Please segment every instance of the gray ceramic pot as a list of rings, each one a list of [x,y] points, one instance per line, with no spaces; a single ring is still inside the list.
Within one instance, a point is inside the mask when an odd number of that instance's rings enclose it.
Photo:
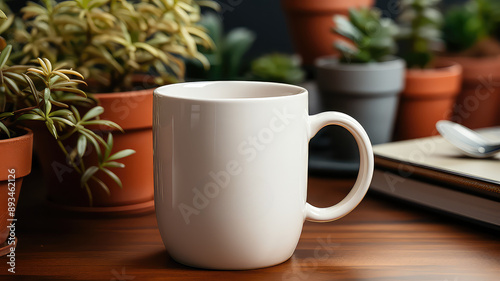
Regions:
[[[385,143],[391,140],[396,115],[399,96],[404,87],[405,62],[398,58],[392,58],[384,62],[362,64],[358,63],[341,63],[334,57],[324,57],[316,60],[317,82],[322,106],[324,110],[338,111],[348,114],[360,122],[367,132],[373,144]],[[358,149],[353,137],[342,128],[330,126],[329,131],[331,138],[331,157],[341,160],[352,160],[358,157]]]

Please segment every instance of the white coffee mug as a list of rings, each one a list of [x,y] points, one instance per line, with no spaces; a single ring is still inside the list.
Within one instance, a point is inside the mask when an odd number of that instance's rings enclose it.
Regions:
[[[368,190],[373,171],[373,154],[369,138],[359,123],[343,113],[327,112],[312,116],[308,116],[308,92],[304,88],[285,84],[258,82],[221,81],[172,84],[160,87],[154,91],[153,125],[155,197],[156,214],[160,233],[169,255],[178,262],[195,267],[215,269],[250,269],[271,266],[284,262],[291,257],[298,242],[305,219],[313,221],[333,221],[346,215],[358,205]],[[350,131],[357,141],[360,152],[360,170],[356,183],[345,199],[333,206],[326,208],[314,207],[306,202],[307,189],[308,141],[323,127],[332,124],[339,125]]]

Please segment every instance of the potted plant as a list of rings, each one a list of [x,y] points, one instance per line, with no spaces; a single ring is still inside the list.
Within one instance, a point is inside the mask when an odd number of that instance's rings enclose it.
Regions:
[[[80,176],[76,188],[84,193],[84,200],[92,206],[96,190],[91,187],[96,184],[99,189],[109,194],[112,187],[103,181],[104,177],[108,177],[115,181],[114,185],[121,185],[121,181],[115,174],[116,169],[124,167],[122,163],[115,161],[135,153],[131,150],[124,150],[112,154],[113,144],[112,134],[108,134],[107,141],[88,128],[97,125],[122,129],[113,122],[99,118],[104,109],[99,106],[95,106],[82,116],[74,104],[81,102],[92,102],[83,91],[76,87],[80,84],[84,84],[81,74],[76,71],[60,67],[54,67],[48,59],[37,59],[38,67],[31,65],[12,65],[9,59],[13,47],[8,45],[0,53],[0,129],[0,154],[3,159],[0,163],[0,196],[1,216],[0,245],[9,236],[8,244],[12,247],[13,241],[7,227],[9,218],[13,218],[23,178],[30,173],[33,142],[33,131],[20,125],[46,129],[55,148],[52,152],[61,151],[66,157],[64,162]],[[91,167],[84,159],[92,155],[96,155],[98,159]],[[33,126],[37,122],[42,126]],[[78,140],[73,143],[71,139]]]
[[[8,99],[3,84],[0,93],[0,155],[2,155],[2,161],[0,161],[0,256],[7,255],[16,245],[16,238],[10,236],[10,219],[14,219],[15,213],[15,209],[17,205],[23,178],[31,172],[33,137],[32,131],[26,128],[19,127],[14,124],[3,121],[14,115],[12,111],[7,111],[12,105]],[[0,72],[2,76],[6,75],[5,81],[9,81],[12,70],[6,65],[8,57],[8,52],[2,52],[0,55]],[[7,18],[4,13],[0,10],[0,16],[2,23]],[[14,83],[14,87],[18,85]]]
[[[22,9],[25,28],[15,28],[13,32],[16,40],[22,47],[15,57],[22,63],[40,55],[55,59],[82,73],[89,82],[89,91],[95,93],[93,96],[105,110],[101,117],[116,122],[126,133],[114,135],[114,149],[130,148],[138,152],[122,161],[127,167],[116,173],[123,183],[123,192],[111,197],[104,197],[91,208],[77,196],[72,196],[64,192],[75,183],[72,178],[62,180],[53,171],[46,184],[51,187],[49,194],[55,203],[69,205],[75,210],[98,212],[132,212],[153,210],[153,202],[152,99],[153,86],[180,81],[183,79],[185,65],[182,58],[197,58],[208,68],[209,63],[196,47],[203,45],[206,49],[214,46],[202,27],[197,24],[200,19],[200,6],[191,0],[168,1],[143,0],[139,1],[89,0],[67,0],[56,3],[50,0],[44,0],[42,5],[31,2]],[[42,163],[51,164],[54,160],[52,156],[37,148]],[[58,170],[58,174],[71,174],[63,169]],[[51,171],[54,167],[44,167],[45,172]],[[214,2],[206,1],[205,4],[214,6]]]
[[[279,53],[271,53],[259,57],[251,62],[251,69],[248,77],[253,80],[294,84],[299,84],[303,82],[305,78],[305,73],[300,66],[300,60],[295,56]]]
[[[463,79],[462,90],[457,98],[453,113],[452,120],[471,128],[492,127],[500,124],[500,117],[498,111],[500,104],[500,61],[500,45],[495,37],[500,25],[500,2],[493,0],[470,0],[463,5],[454,7],[446,12],[442,29],[446,52],[439,57],[439,61],[443,60],[458,62],[463,68]]]
[[[390,18],[381,18],[381,12],[375,8],[349,9],[349,18],[343,15],[334,16],[335,27],[333,32],[353,42],[337,40],[335,46],[340,53],[341,57],[323,57],[316,60],[317,82],[324,109],[343,112],[350,115],[360,122],[367,132],[373,144],[383,143],[391,140],[398,102],[399,95],[404,85],[404,72],[405,64],[403,60],[392,55],[396,52],[395,36],[398,28]],[[353,138],[343,129],[339,127],[331,127],[331,133],[330,156],[336,159],[353,160],[358,152],[357,146]]]
[[[441,36],[440,27],[442,20],[441,13],[435,8],[440,0],[404,0],[402,4],[402,12],[399,18],[400,28],[400,36],[405,47],[402,56],[407,64],[405,87],[401,95],[394,134],[394,139],[399,140],[425,137],[437,134],[435,127],[436,122],[443,119],[449,119],[455,102],[456,97],[460,90],[461,80],[461,67],[458,63],[442,61],[437,64],[433,62],[434,53],[433,46],[439,45]]]
[[[331,21],[332,16],[337,14],[342,15],[347,15],[349,8],[369,7],[373,4],[374,0],[338,0],[334,1],[328,0],[316,0],[312,1],[294,0],[281,0],[281,5],[286,17],[289,32],[296,50],[301,57],[303,64],[307,66],[314,66],[314,60],[319,57],[335,54],[335,50],[331,48],[331,42],[342,37],[330,32],[332,24]]]

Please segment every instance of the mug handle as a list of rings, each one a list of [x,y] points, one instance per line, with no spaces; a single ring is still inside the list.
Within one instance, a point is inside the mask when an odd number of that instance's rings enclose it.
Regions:
[[[362,200],[369,188],[373,174],[374,164],[374,158],[371,143],[366,132],[358,121],[348,115],[338,112],[324,112],[316,115],[309,116],[309,140],[322,128],[328,125],[338,125],[343,127],[349,131],[354,137],[358,145],[360,154],[360,169],[355,183],[353,187],[346,197],[340,202],[330,207],[324,208],[318,208],[306,202],[306,219],[310,221],[325,222],[336,220],[346,215],[354,209]]]

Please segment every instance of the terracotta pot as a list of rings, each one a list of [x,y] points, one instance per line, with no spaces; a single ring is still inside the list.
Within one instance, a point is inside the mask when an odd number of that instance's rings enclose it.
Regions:
[[[10,248],[14,246],[15,240],[11,238],[9,228],[6,227],[12,223],[7,219],[13,219],[14,210],[11,214],[9,209],[18,205],[18,200],[22,182],[24,177],[28,175],[31,171],[32,156],[33,148],[33,132],[27,128],[25,134],[15,138],[0,140],[0,154],[2,158],[0,162],[0,255],[4,255],[10,252]],[[9,202],[13,202],[15,206],[9,206]]]
[[[456,100],[451,120],[460,123],[472,129],[495,126],[500,125],[500,118],[499,114],[500,102],[500,56],[490,57],[482,57],[442,56],[438,61],[444,60],[457,62],[463,67],[463,79],[462,90]]]
[[[123,185],[122,189],[106,175],[97,174],[109,187],[111,195],[109,196],[99,186],[94,184],[90,186],[93,197],[93,206],[89,208],[89,201],[85,190],[81,188],[79,183],[80,175],[67,164],[63,154],[45,128],[41,128],[43,132],[35,132],[35,144],[37,153],[42,163],[48,194],[48,200],[59,207],[76,211],[104,213],[131,213],[153,211],[154,205],[152,130],[152,105],[153,89],[126,92],[99,94],[93,94],[105,110],[101,117],[103,119],[114,121],[124,129],[125,134],[113,129],[114,152],[125,149],[134,149],[136,153],[119,161],[127,167],[110,169],[121,179]],[[90,156],[85,161],[87,167],[97,163],[97,159]],[[104,131],[105,140],[108,132]],[[106,126],[103,130],[110,130]]]
[[[332,18],[334,14],[342,14],[347,15],[349,8],[357,7],[370,6],[373,4],[374,0],[292,0],[281,0],[281,4],[286,16],[289,32],[296,50],[301,56],[304,65],[313,65],[316,58],[323,56],[335,54],[333,46],[333,42],[341,37],[331,32],[334,25]]]
[[[405,88],[401,96],[398,111],[394,137],[395,140],[401,140],[425,137],[438,134],[435,128],[436,122],[440,120],[449,120],[456,97],[460,90],[461,82],[462,67],[456,63],[449,62],[445,64],[443,63],[432,69],[406,69]]]

